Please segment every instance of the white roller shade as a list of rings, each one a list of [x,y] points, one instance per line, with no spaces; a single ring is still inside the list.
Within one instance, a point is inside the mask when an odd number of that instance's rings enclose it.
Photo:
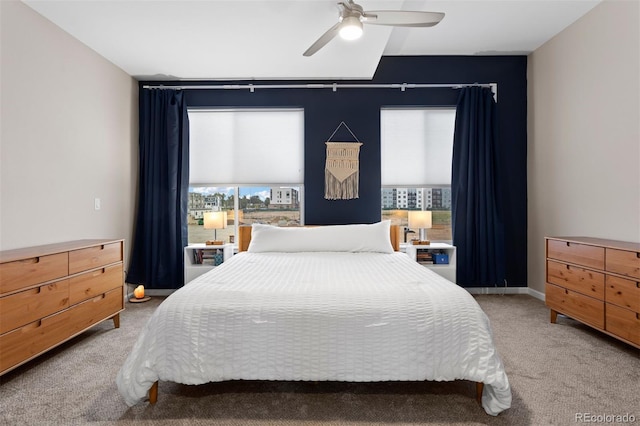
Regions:
[[[381,144],[382,186],[426,187],[451,184],[451,176],[455,114],[455,108],[438,109],[430,108],[420,109],[381,109]]]
[[[190,130],[190,184],[303,184],[304,144],[304,112],[300,109],[263,109],[261,110],[189,110]]]

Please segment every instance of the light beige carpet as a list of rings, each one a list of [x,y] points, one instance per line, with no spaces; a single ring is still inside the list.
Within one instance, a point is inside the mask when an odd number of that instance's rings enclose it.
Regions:
[[[609,420],[625,420],[614,416],[631,416],[640,425],[640,354],[638,350],[562,316],[556,325],[550,324],[548,310],[541,301],[525,295],[483,295],[476,298],[491,320],[497,347],[506,367],[513,393],[513,407],[497,417],[487,416],[474,399],[474,385],[467,382],[371,383],[230,382],[191,386],[160,382],[158,405],[139,404],[131,408],[127,407],[117,392],[114,380],[117,372],[133,344],[140,328],[162,299],[156,297],[147,303],[127,305],[121,319],[121,329],[113,329],[112,321],[107,321],[56,349],[0,378],[0,425],[113,425],[153,424],[164,425],[442,425],[574,425],[586,419],[603,424],[618,424]]]

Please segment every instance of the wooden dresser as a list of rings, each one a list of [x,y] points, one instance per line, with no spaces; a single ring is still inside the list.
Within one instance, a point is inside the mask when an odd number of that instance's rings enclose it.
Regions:
[[[558,312],[564,314],[640,349],[640,244],[628,242],[584,237],[546,237],[546,304],[551,310],[551,322],[555,324]]]
[[[4,251],[0,251],[0,375],[7,372],[86,330],[101,321],[112,319],[115,327],[119,328],[119,314],[124,308],[124,294],[123,265],[124,240],[79,240],[62,243]]]

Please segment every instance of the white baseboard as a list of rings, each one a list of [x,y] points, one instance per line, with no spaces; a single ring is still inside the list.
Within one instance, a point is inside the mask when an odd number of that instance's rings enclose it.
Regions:
[[[530,295],[544,302],[545,300],[545,294],[536,290],[529,288],[528,287],[529,293]]]
[[[463,288],[472,294],[528,294],[527,287],[465,287]]]
[[[152,296],[168,296],[172,294],[172,293],[176,291],[176,289],[145,289],[145,295]]]
[[[536,298],[543,301],[545,300],[545,294],[527,287],[471,287],[469,288],[464,288],[471,294],[526,294]]]
[[[177,290],[173,289],[149,289],[145,288],[145,296],[156,296],[165,297],[170,295]],[[125,301],[130,299],[134,297],[133,291],[127,291],[126,294]]]

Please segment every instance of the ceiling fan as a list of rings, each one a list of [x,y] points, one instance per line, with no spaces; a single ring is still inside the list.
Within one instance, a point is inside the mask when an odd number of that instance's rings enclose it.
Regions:
[[[363,8],[352,0],[336,3],[340,11],[339,21],[327,31],[306,50],[303,54],[305,56],[311,56],[323,47],[336,36],[339,34],[343,39],[352,40],[359,38],[362,34],[363,30],[363,23],[377,25],[409,27],[430,27],[439,23],[444,17],[444,13],[433,12],[393,10],[364,11]]]

